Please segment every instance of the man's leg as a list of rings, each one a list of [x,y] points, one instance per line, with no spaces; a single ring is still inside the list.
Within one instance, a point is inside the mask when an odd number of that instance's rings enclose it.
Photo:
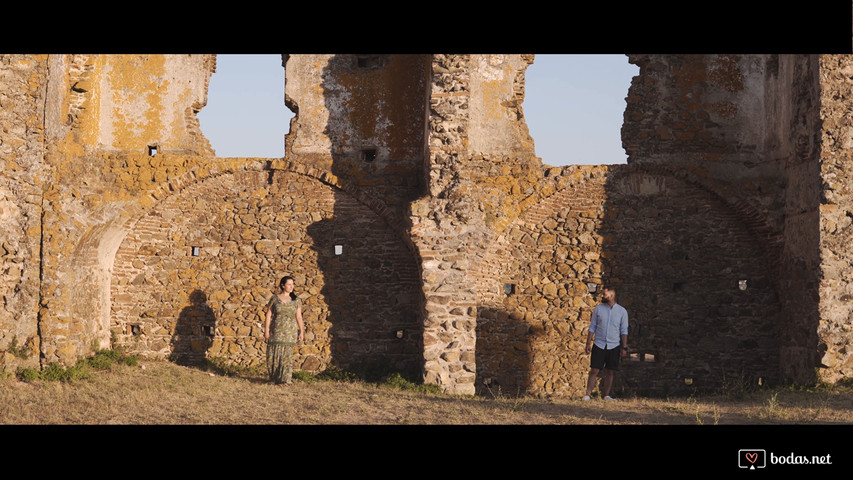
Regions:
[[[602,381],[602,392],[603,396],[609,396],[610,391],[613,381],[614,375],[614,371],[606,368],[604,370],[604,377]]]
[[[587,396],[591,395],[591,394],[594,389],[596,385],[597,377],[600,369],[592,368],[589,374],[586,394]]]

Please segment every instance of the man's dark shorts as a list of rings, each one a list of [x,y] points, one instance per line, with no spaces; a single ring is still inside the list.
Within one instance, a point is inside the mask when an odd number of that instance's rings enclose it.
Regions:
[[[591,368],[600,370],[604,368],[615,371],[619,371],[620,355],[621,357],[620,346],[618,346],[612,349],[605,350],[593,344],[591,352]]]

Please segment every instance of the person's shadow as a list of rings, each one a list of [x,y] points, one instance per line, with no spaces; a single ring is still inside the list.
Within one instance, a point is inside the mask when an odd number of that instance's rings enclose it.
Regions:
[[[172,350],[169,360],[182,365],[197,365],[204,362],[207,350],[211,347],[215,330],[215,316],[213,310],[206,304],[207,298],[206,294],[200,290],[194,290],[190,296],[191,306],[185,307],[181,312],[178,318],[171,342]]]

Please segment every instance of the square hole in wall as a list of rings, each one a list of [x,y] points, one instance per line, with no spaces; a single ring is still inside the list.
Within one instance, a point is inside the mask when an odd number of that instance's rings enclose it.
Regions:
[[[375,160],[377,153],[376,149],[374,148],[368,148],[362,150],[361,155],[362,161],[367,162],[371,162]]]
[[[361,69],[376,69],[384,67],[388,61],[388,55],[382,54],[358,54],[356,57],[356,66]]]
[[[201,331],[202,335],[211,336],[215,335],[214,334],[214,329],[212,326],[206,325],[201,327]]]
[[[506,283],[503,286],[503,291],[505,295],[510,295],[514,294],[516,289],[516,284]]]
[[[196,257],[198,257],[200,254],[200,247],[198,246],[195,246],[191,247],[191,256]]]
[[[149,145],[148,148],[148,155],[152,157],[158,154],[158,146],[156,145]]]
[[[334,247],[334,251],[335,255],[341,255],[342,253],[342,245],[335,245]]]
[[[127,325],[126,330],[127,334],[135,336],[137,336],[141,334],[141,325]]]

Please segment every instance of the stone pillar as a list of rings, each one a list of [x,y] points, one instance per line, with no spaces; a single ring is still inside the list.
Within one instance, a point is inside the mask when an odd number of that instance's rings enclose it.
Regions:
[[[830,382],[853,377],[853,291],[853,205],[853,190],[850,186],[853,178],[853,121],[850,117],[850,100],[853,96],[853,55],[821,55],[819,59],[820,97],[820,116],[822,123],[820,133],[820,181],[821,185],[819,213],[820,217],[820,247],[821,271],[819,291],[820,300],[820,322],[817,329],[819,362],[819,380]]]
[[[116,248],[126,232],[116,223],[123,210],[155,201],[152,193],[211,157],[214,153],[200,131],[195,115],[206,102],[208,80],[216,65],[213,55],[64,55],[51,57],[45,106],[47,150],[44,163],[55,175],[45,176],[42,224],[42,283],[39,315],[42,363],[72,364],[95,349],[109,347],[110,271]]]
[[[40,272],[42,191],[45,178],[50,174],[44,163],[45,146],[44,111],[48,69],[48,56],[0,55],[0,163],[0,269],[0,362],[0,370],[14,371],[19,366],[28,367],[38,365],[40,341],[38,327]]]
[[[414,202],[411,209],[412,237],[422,259],[422,276],[425,299],[424,348],[424,381],[438,385],[452,393],[471,394],[475,392],[476,367],[475,363],[477,299],[477,282],[469,273],[484,256],[498,229],[518,214],[522,188],[518,182],[528,180],[524,173],[533,168],[540,176],[541,162],[533,156],[533,145],[524,122],[521,107],[523,97],[524,73],[533,56],[517,55],[433,55],[428,133],[429,155],[428,162],[429,196]]]

